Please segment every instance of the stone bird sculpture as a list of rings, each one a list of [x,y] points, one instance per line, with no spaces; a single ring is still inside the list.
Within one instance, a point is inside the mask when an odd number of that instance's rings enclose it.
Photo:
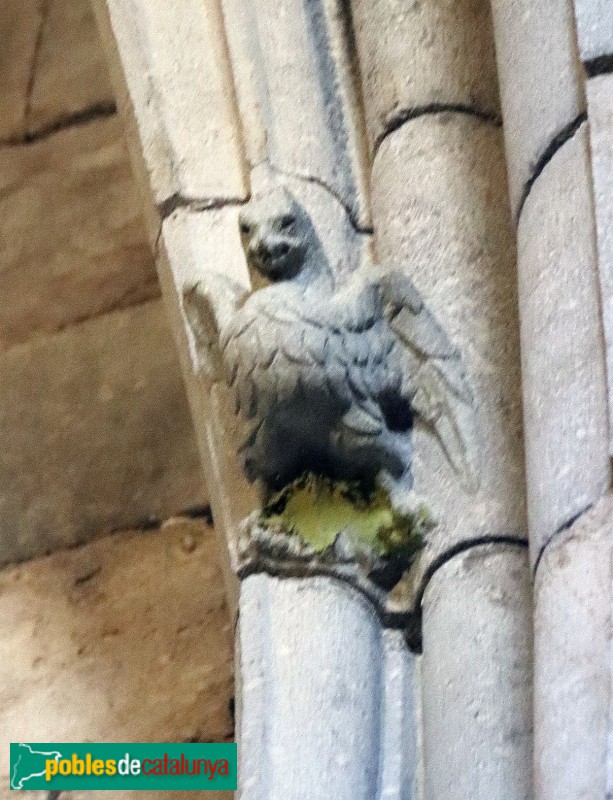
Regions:
[[[271,283],[251,293],[220,275],[211,276],[186,291],[183,299],[202,365],[213,380],[225,380],[235,390],[236,409],[250,426],[242,448],[247,479],[260,482],[266,498],[306,472],[386,488],[395,507],[413,512],[412,429],[417,420],[435,436],[459,478],[473,492],[476,487],[476,474],[462,420],[472,413],[473,399],[458,351],[429,310],[409,278],[397,271],[362,270],[339,287],[307,211],[286,188],[278,187],[252,199],[239,214],[240,236],[249,267]]]

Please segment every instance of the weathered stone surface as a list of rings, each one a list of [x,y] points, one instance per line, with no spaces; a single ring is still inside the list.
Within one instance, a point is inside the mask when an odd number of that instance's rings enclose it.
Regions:
[[[473,548],[450,560],[436,572],[427,587],[423,601],[423,644],[422,671],[425,796],[442,800],[529,800],[532,796],[531,756],[532,752],[532,678],[531,585],[526,548],[506,545],[488,545]]]
[[[587,81],[587,95],[588,99],[590,147],[594,200],[597,234],[597,246],[600,277],[600,297],[602,305],[608,380],[610,453],[613,453],[613,358],[613,75],[602,75]]]
[[[38,37],[43,15],[40,0],[4,0],[0,8],[0,40],[3,44],[0,48],[0,100],[2,111],[0,118],[0,141],[19,137],[24,133],[28,93]]]
[[[114,99],[90,3],[86,0],[53,0],[48,5],[43,27],[41,40],[36,60],[35,73],[32,85],[27,123],[28,130],[35,130],[75,113],[99,105],[111,105]]]
[[[535,720],[535,795],[543,800],[570,800],[605,797],[607,728],[609,704],[609,668],[611,589],[611,538],[613,527],[613,504],[610,495],[568,529],[560,534],[547,546],[537,570],[534,590],[535,616],[534,716]]]
[[[37,333],[52,332],[84,319],[112,310],[128,306],[159,295],[159,286],[140,211],[140,204],[122,137],[120,121],[116,118],[61,131],[32,145],[0,148],[0,278],[3,300],[0,310],[0,351]]]
[[[179,3],[162,0],[96,0],[94,6],[113,80],[115,92],[125,116],[128,135],[136,162],[141,162],[140,176],[146,197],[152,191],[155,204],[173,203],[177,197],[203,205],[244,197],[247,193],[235,97],[227,56],[220,10],[216,0],[183,0]]]
[[[585,109],[582,70],[578,60],[572,0],[493,0],[492,4],[509,176],[509,185],[513,212],[517,213],[527,183],[532,176],[536,165],[554,138],[575,120]]]
[[[0,615],[3,627],[0,642],[0,769],[2,792],[8,785],[9,741],[215,741],[232,740],[233,730],[228,705],[232,692],[232,628],[227,608],[212,528],[197,520],[173,519],[156,531],[122,533],[0,572]]]
[[[275,172],[302,177],[326,186],[332,194],[340,199],[359,226],[369,225],[367,162],[356,72],[352,63],[348,33],[350,23],[348,6],[327,0],[312,0],[308,3],[294,0],[223,0],[224,15],[247,154],[252,166],[267,161]]]
[[[610,0],[574,0],[579,49],[582,60],[586,61],[596,58],[613,54],[613,9]]]
[[[382,728],[380,671],[384,660],[380,624],[368,600],[349,587],[330,578],[280,579],[261,574],[246,578],[241,585],[238,666],[242,691],[239,723],[239,797],[261,800],[271,797],[300,800],[308,787],[308,800],[370,800],[377,796]]]
[[[522,367],[529,514],[532,554],[535,559],[552,534],[601,497],[609,486],[608,429],[605,366],[586,125],[558,151],[539,177],[526,201],[518,231],[519,290],[521,307]]]
[[[159,300],[136,308],[103,316],[38,342],[13,347],[0,358],[0,437],[3,443],[0,476],[0,563],[22,559],[85,540],[110,529],[125,527],[152,516],[161,518],[204,501],[203,482],[174,347]]]
[[[242,285],[249,288],[249,276],[243,251],[241,245],[238,218],[241,205],[230,205],[224,208],[196,212],[185,209],[179,209],[172,213],[163,225],[160,246],[166,250],[167,257],[171,260],[176,289],[180,296],[185,287],[191,285],[204,275],[211,272],[217,272]]]
[[[457,542],[476,537],[504,534],[523,538],[526,534],[516,283],[514,244],[507,199],[501,134],[500,129],[463,115],[446,113],[427,116],[411,121],[386,138],[378,153],[373,170],[373,212],[377,233],[377,250],[382,263],[406,271],[461,354],[475,398],[476,426],[472,439],[474,456],[480,468],[480,490],[475,496],[465,492],[437,442],[416,424],[413,466],[416,492],[425,498],[439,524],[431,536],[424,564]]]
[[[354,0],[352,5],[365,99],[365,107],[371,145],[376,144],[395,122],[426,107],[434,105],[459,105],[481,114],[498,115],[499,103],[490,4],[475,0],[427,0],[420,2],[405,2],[401,0]]]
[[[383,800],[406,800],[420,796],[421,765],[420,741],[421,712],[420,693],[420,657],[409,651],[403,631],[395,630],[383,630],[384,664],[382,676],[384,719],[382,723],[382,764],[380,770],[380,792],[378,796]]]
[[[224,384],[208,385],[200,369],[193,335],[185,317],[181,299],[183,290],[203,277],[210,271],[221,271],[231,279],[248,286],[249,279],[238,231],[238,206],[197,212],[178,209],[164,223],[160,240],[161,280],[164,293],[175,300],[170,306],[175,331],[180,332],[179,350],[184,361],[184,375],[197,426],[196,435],[198,439],[214,514],[218,524],[216,529],[221,537],[232,540],[237,536],[240,523],[257,505],[256,493],[248,484],[236,455],[240,432],[230,393]],[[236,597],[236,581],[226,561],[226,578]],[[224,551],[228,543],[223,542]]]

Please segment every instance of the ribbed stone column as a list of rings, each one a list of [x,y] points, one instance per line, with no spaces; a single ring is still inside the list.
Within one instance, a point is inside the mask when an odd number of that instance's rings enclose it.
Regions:
[[[589,125],[592,185],[597,239],[597,249],[600,279],[600,298],[602,307],[607,373],[609,419],[609,455],[613,454],[613,6],[604,0],[574,0],[579,55],[583,64]],[[613,797],[613,646],[610,642],[608,658],[608,682],[609,704],[607,743],[607,798]],[[600,581],[595,588],[600,594],[597,601],[601,619],[610,619],[613,614],[613,577],[610,567],[599,576],[608,583],[608,603]],[[593,537],[600,546],[605,564],[611,564],[610,554],[613,550],[613,527],[610,515],[604,530]],[[598,683],[591,681],[589,685],[604,687],[602,680],[602,631],[598,631],[601,635],[594,638],[598,645],[598,653],[594,660],[598,668]],[[601,698],[595,690],[593,700],[599,702],[595,728],[602,737]]]
[[[517,227],[524,411],[531,557],[535,568],[535,782],[537,800],[565,800],[604,796],[607,713],[607,642],[605,621],[609,615],[610,546],[606,541],[613,520],[608,497],[610,477],[605,359],[583,74],[578,59],[573,2],[493,1],[493,8],[512,204]]]
[[[320,577],[301,579],[280,579],[261,574],[245,578],[241,588],[241,613],[238,638],[241,691],[239,738],[239,772],[244,776],[238,797],[253,800],[269,800],[273,798],[295,798],[353,800],[408,800],[415,796],[412,777],[415,760],[416,711],[414,705],[414,677],[401,634],[383,630],[370,602],[345,584]]]
[[[480,466],[480,488],[474,495],[463,489],[433,440],[417,428],[415,436],[415,489],[426,497],[439,521],[422,561],[423,661],[422,665],[424,790],[425,800],[528,799],[531,789],[531,618],[527,560],[516,281],[513,235],[508,200],[489,4],[471,1],[400,4],[387,0],[353,0],[353,12],[372,160],[372,210],[377,255],[382,264],[406,270],[462,353],[475,395],[476,424],[472,441]]]

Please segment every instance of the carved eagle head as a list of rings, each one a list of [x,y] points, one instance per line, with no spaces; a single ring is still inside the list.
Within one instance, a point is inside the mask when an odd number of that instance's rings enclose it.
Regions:
[[[305,262],[310,243],[313,242],[314,233],[310,219],[303,208],[285,187],[275,187],[262,194],[254,196],[241,211],[239,217],[239,226],[242,244],[248,264],[268,280],[274,282],[292,279],[299,274]]]

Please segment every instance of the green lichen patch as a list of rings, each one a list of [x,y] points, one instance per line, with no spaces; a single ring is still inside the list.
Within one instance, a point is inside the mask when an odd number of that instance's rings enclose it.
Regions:
[[[386,492],[379,488],[365,493],[358,484],[333,481],[323,477],[310,474],[298,479],[274,496],[263,510],[259,523],[264,528],[278,530],[298,537],[320,553],[332,547],[338,535],[342,533],[361,545],[369,548],[373,554],[386,559],[411,556],[423,547],[425,534],[433,526],[426,508],[413,515],[401,515],[394,510]]]

